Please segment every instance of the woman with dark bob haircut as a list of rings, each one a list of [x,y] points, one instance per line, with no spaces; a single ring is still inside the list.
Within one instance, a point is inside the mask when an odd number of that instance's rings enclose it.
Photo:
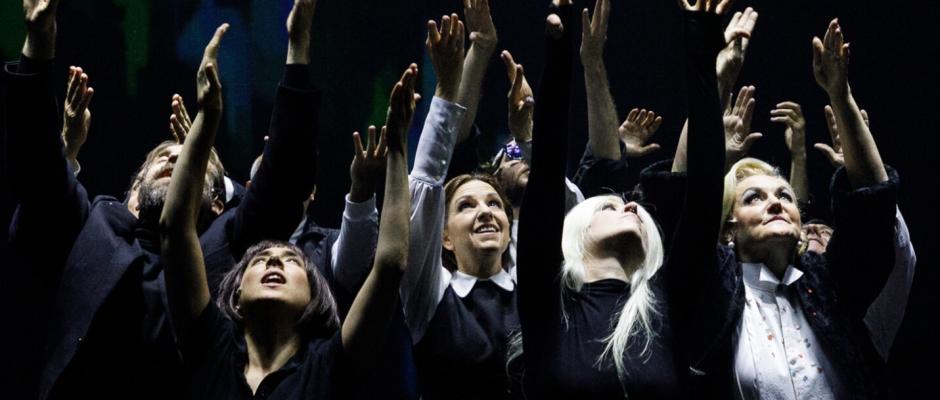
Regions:
[[[224,276],[218,305],[211,302],[203,255],[196,229],[197,216],[205,184],[204,176],[222,111],[221,89],[216,67],[210,62],[202,66],[198,76],[199,112],[191,127],[170,182],[166,202],[160,221],[162,250],[170,315],[190,382],[189,397],[196,399],[313,399],[344,398],[355,390],[351,383],[364,381],[377,363],[392,312],[397,305],[398,291],[408,257],[410,204],[407,175],[407,131],[415,108],[414,83],[418,68],[413,63],[392,90],[388,115],[380,143],[387,143],[387,162],[384,206],[373,267],[343,323],[339,322],[334,300],[324,279],[299,247],[280,241],[263,241],[251,247],[233,269]],[[215,52],[227,25],[222,25],[206,52]],[[292,13],[313,5],[307,1],[298,1]]]

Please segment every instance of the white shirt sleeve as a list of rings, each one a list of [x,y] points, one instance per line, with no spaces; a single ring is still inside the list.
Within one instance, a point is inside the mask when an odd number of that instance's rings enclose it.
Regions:
[[[418,144],[413,168],[409,176],[409,186],[411,194],[410,243],[407,269],[404,274],[400,289],[405,318],[411,332],[414,344],[420,340],[437,307],[450,280],[450,274],[442,265],[441,253],[445,206],[444,182],[455,144],[458,129],[466,113],[466,107],[435,97],[432,101]]]
[[[357,293],[371,269],[378,238],[378,215],[375,196],[361,203],[351,202],[348,193],[345,199],[345,207],[339,235],[332,248],[332,256],[331,263],[334,276],[338,283],[349,293]]]
[[[899,209],[896,213],[895,242],[895,264],[881,292],[867,310],[864,320],[875,347],[884,360],[888,358],[891,347],[902,322],[909,296],[915,270],[916,257],[908,229]]]

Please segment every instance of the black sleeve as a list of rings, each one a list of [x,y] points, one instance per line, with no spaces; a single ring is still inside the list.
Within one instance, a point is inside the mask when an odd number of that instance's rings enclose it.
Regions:
[[[703,326],[717,326],[706,322],[720,318],[719,310],[727,308],[731,296],[720,296],[722,285],[718,263],[717,243],[719,236],[723,189],[724,159],[724,137],[715,68],[716,57],[723,45],[720,16],[714,14],[698,12],[684,12],[686,40],[689,126],[688,135],[688,159],[687,188],[682,207],[670,246],[669,259],[665,266],[667,293],[674,329],[679,339],[677,353],[687,357],[698,357],[707,338],[714,337],[715,332],[699,332]]]
[[[556,349],[561,328],[562,307],[559,276],[562,263],[561,241],[565,212],[565,162],[558,162],[565,159],[571,72],[571,31],[576,25],[572,23],[573,6],[566,6],[556,10],[566,30],[560,39],[547,39],[547,55],[534,115],[534,135],[530,176],[520,211],[517,254],[517,301],[523,337],[525,376],[527,393],[538,393],[540,367],[544,368],[543,360]]]
[[[651,164],[640,173],[640,182],[637,190],[640,202],[654,218],[660,227],[663,241],[668,245],[673,237],[684,206],[686,191],[688,182],[686,172],[671,172],[673,160],[669,159]]]
[[[7,100],[5,104],[7,142],[5,155],[10,179],[9,185],[17,210],[11,222],[10,241],[23,252],[30,252],[31,246],[43,256],[42,265],[50,267],[37,272],[43,275],[50,273],[57,276],[88,214],[89,203],[87,194],[75,178],[64,156],[64,146],[60,136],[62,108],[57,104],[55,95],[52,62],[31,60],[23,56],[21,63],[9,63],[4,66],[3,78],[6,83]]]
[[[198,369],[207,365],[212,365],[216,364],[225,357],[230,357],[233,343],[234,323],[225,316],[214,302],[210,301],[202,313],[193,323],[188,336],[179,340],[179,350],[183,357],[184,363],[189,369]]]
[[[614,160],[596,157],[588,144],[586,146],[573,181],[580,189],[585,198],[606,194],[613,194],[620,195],[628,191],[631,187],[625,146],[623,142],[619,142],[620,146],[620,159]]]
[[[889,180],[867,187],[851,190],[844,168],[839,168],[834,175],[831,184],[833,223],[834,231],[825,254],[827,269],[835,284],[838,296],[847,305],[853,317],[862,318],[871,304],[881,291],[894,265],[895,250],[894,246],[896,218],[898,177],[896,171],[888,167]]]
[[[248,247],[263,239],[287,240],[303,217],[303,203],[309,196],[314,187],[316,174],[318,123],[320,93],[311,87],[309,80],[309,66],[300,64],[286,65],[283,79],[277,90],[270,128],[270,138],[265,146],[263,160],[250,188],[238,206],[231,231],[232,253],[238,260]]]

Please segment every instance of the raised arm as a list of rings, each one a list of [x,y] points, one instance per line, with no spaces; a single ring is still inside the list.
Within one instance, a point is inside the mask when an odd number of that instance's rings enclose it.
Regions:
[[[497,33],[493,22],[488,0],[463,0],[466,28],[470,33],[469,37],[471,45],[463,62],[463,70],[456,102],[467,107],[467,114],[460,127],[457,143],[461,143],[469,138],[471,129],[476,116],[481,96],[481,88],[487,67],[498,43]]]
[[[79,152],[87,137],[91,121],[91,112],[88,106],[95,90],[88,86],[88,78],[80,67],[70,67],[65,103],[63,111],[63,126],[61,135],[65,148],[65,156],[74,173],[78,174],[80,168],[77,159]]]
[[[721,13],[730,6],[731,1],[699,1],[693,6],[684,0],[680,0],[680,7],[684,8],[687,66],[689,125],[688,132],[688,186],[675,234],[670,243],[669,258],[664,268],[670,312],[675,332],[681,332],[677,352],[682,357],[697,358],[714,332],[700,332],[704,320],[718,314],[720,307],[728,305],[728,299],[709,299],[722,285],[717,266],[716,244],[719,237],[725,157],[721,111],[714,66],[715,58],[722,47],[720,20]]]
[[[897,201],[896,175],[888,173],[881,161],[878,150],[864,117],[851,94],[847,78],[847,71],[849,52],[837,20],[833,19],[829,25],[824,39],[813,38],[813,68],[816,81],[829,95],[845,165],[844,172],[838,169],[831,186],[833,225],[835,229],[826,250],[827,270],[835,281],[843,305],[850,314],[862,318],[876,297],[883,289],[894,262]]]
[[[809,200],[809,191],[806,167],[805,134],[806,123],[800,105],[794,102],[787,101],[777,104],[777,108],[771,111],[771,121],[786,124],[785,141],[791,157],[790,183],[793,188],[797,201],[801,204],[806,204]]]
[[[442,17],[441,29],[434,21],[428,21],[428,38],[426,43],[437,78],[435,94],[423,127],[415,155],[414,165],[409,177],[411,198],[410,243],[408,267],[401,285],[401,294],[405,317],[415,342],[423,334],[423,330],[433,314],[446,286],[441,259],[441,248],[445,206],[443,188],[460,124],[465,116],[466,109],[453,101],[459,86],[463,59],[463,23],[454,15]]]
[[[545,367],[543,359],[554,350],[562,314],[559,277],[563,258],[560,247],[565,213],[565,159],[571,72],[571,57],[570,50],[573,22],[573,6],[566,0],[559,6],[553,6],[552,14],[548,16],[549,26],[546,60],[538,100],[539,107],[534,116],[534,130],[539,138],[533,145],[530,177],[520,213],[517,259],[518,288],[518,307],[523,337],[524,358],[527,374],[527,385],[538,382],[537,372]],[[545,248],[547,242],[551,247]]]
[[[251,245],[263,239],[274,239],[287,240],[303,216],[303,204],[313,189],[316,177],[317,145],[320,94],[310,83],[310,37],[316,2],[312,0],[296,0],[287,20],[288,48],[284,75],[277,90],[270,124],[269,139],[266,143],[260,168],[252,180],[252,185],[239,205],[233,222],[231,242],[232,251],[236,259]]]
[[[339,284],[350,294],[354,294],[358,291],[369,271],[376,247],[378,234],[377,213],[375,202],[375,189],[379,180],[386,170],[387,147],[384,136],[378,138],[376,127],[370,126],[368,130],[368,143],[365,148],[360,135],[357,131],[353,135],[355,154],[350,166],[351,188],[347,196],[340,233],[333,247],[331,264],[334,276]]]
[[[10,180],[7,184],[10,192],[18,207],[9,227],[9,238],[14,247],[35,249],[36,254],[43,254],[41,271],[37,271],[53,287],[57,287],[57,279],[66,258],[88,215],[89,205],[87,194],[75,178],[64,156],[60,117],[63,110],[56,100],[53,73],[53,62],[55,43],[57,1],[23,0],[27,33],[20,62],[6,64],[2,72],[6,90],[5,112],[6,156]],[[72,93],[83,96],[90,96],[87,75],[83,73],[76,77],[73,69],[71,82],[79,84]],[[48,221],[56,221],[55,229],[49,229]]]
[[[813,70],[816,81],[827,93],[837,125],[840,127],[840,139],[849,181],[854,189],[888,181],[888,176],[869,128],[851,92],[847,77],[847,71],[849,60],[849,44],[845,42],[838,19],[833,19],[830,23],[824,38],[813,37]]]
[[[415,107],[414,85],[418,66],[412,63],[392,90],[386,126],[382,130],[383,142],[388,142],[388,154],[383,212],[379,228],[379,238],[373,267],[362,288],[353,303],[342,328],[343,347],[358,370],[365,370],[374,365],[381,347],[386,341],[386,332],[394,308],[399,304],[397,300],[399,285],[408,261],[409,241],[409,216],[411,208],[408,180],[407,137]]]
[[[597,0],[593,18],[589,17],[587,9],[582,10],[581,20],[582,30],[580,56],[584,69],[584,77],[587,101],[588,121],[588,145],[591,151],[597,158],[613,160],[621,159],[619,142],[616,134],[618,118],[614,102],[610,92],[606,69],[603,58],[603,51],[607,36],[607,31],[611,5],[609,0]]]
[[[205,50],[197,76],[197,88],[199,111],[193,123],[174,168],[160,220],[161,252],[165,270],[167,293],[171,319],[178,335],[183,339],[190,334],[189,329],[209,304],[210,296],[204,261],[196,225],[206,183],[205,178],[212,147],[222,114],[222,98],[218,70],[218,53],[220,42],[229,26],[224,23],[218,28]]]

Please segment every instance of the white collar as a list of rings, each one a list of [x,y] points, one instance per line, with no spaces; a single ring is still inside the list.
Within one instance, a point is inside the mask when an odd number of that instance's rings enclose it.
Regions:
[[[500,272],[486,279],[482,279],[456,270],[451,277],[450,283],[455,293],[458,297],[463,298],[467,296],[473,288],[476,282],[490,280],[501,288],[507,291],[513,291],[515,284],[515,279],[509,273],[500,268]]]
[[[792,284],[802,277],[803,272],[793,267],[793,265],[788,265],[782,280],[778,280],[776,276],[767,266],[762,263],[746,263],[741,263],[743,271],[743,275],[744,283],[748,286],[757,289],[769,291],[775,291],[780,285],[787,286]]]

